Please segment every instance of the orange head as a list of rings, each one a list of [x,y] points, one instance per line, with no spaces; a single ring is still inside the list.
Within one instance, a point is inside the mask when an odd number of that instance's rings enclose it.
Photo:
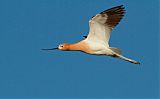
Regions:
[[[69,50],[69,45],[71,44],[66,43],[62,43],[64,44],[61,44],[56,48],[42,49],[43,50],[57,50],[55,49],[62,50]]]
[[[58,47],[59,50],[69,50],[69,44],[67,43],[62,43],[64,44],[60,44]]]

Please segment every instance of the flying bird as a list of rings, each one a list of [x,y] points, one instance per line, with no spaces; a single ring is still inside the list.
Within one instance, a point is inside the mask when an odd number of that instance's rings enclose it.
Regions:
[[[112,30],[120,21],[123,17],[125,13],[125,9],[123,5],[119,5],[121,6],[117,6],[104,11],[100,13],[95,15],[95,16],[90,19],[89,24],[90,30],[88,35],[82,37],[86,38],[78,42],[73,44],[66,43],[60,44],[57,48],[41,49],[44,50],[55,50],[55,49],[64,51],[65,50],[70,51],[74,50],[75,51],[80,51],[85,52],[85,53],[99,56],[103,55],[104,56],[110,56],[112,57],[121,59],[135,64],[140,64],[140,62],[134,60],[126,57],[122,56],[121,50],[119,48],[111,47],[110,48],[109,43],[110,35]]]

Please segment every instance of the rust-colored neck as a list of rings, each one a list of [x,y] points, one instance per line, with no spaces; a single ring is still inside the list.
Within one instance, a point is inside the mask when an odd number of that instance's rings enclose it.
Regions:
[[[87,43],[83,42],[79,42],[74,44],[69,44],[68,50],[72,50],[85,52],[86,53],[93,54],[93,53],[90,49]]]
[[[69,50],[82,50],[83,48],[82,49],[82,44],[79,42],[74,44],[69,44]]]

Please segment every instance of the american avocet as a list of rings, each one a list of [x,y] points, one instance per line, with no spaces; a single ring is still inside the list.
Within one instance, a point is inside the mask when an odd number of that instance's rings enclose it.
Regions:
[[[93,17],[92,18],[89,22],[90,30],[88,36],[84,36],[85,38],[85,39],[77,43],[73,44],[66,43],[60,44],[57,48],[43,49],[44,50],[56,50],[54,49],[63,50],[70,50],[81,51],[90,54],[97,55],[101,55],[110,56],[121,59],[127,61],[128,61],[135,64],[139,64],[141,63],[134,60],[127,58],[123,56],[122,57],[121,51],[120,49],[112,47],[109,46],[108,41],[109,43],[110,34],[112,30],[120,21],[123,17],[125,13],[125,9],[124,9],[123,5],[121,5],[109,9],[102,12]]]

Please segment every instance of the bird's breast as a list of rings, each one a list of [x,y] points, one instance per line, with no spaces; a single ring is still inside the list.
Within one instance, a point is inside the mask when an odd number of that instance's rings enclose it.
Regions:
[[[90,54],[99,55],[109,55],[110,53],[110,49],[106,46],[108,45],[99,42],[91,41],[83,40],[83,41],[73,44],[70,45],[69,50],[73,50],[80,51]]]
[[[88,49],[90,49],[88,51],[92,53],[90,54],[102,55],[106,55],[109,51],[108,47],[106,46],[108,45],[102,44],[99,42],[86,41],[85,44],[86,42],[87,48]]]

